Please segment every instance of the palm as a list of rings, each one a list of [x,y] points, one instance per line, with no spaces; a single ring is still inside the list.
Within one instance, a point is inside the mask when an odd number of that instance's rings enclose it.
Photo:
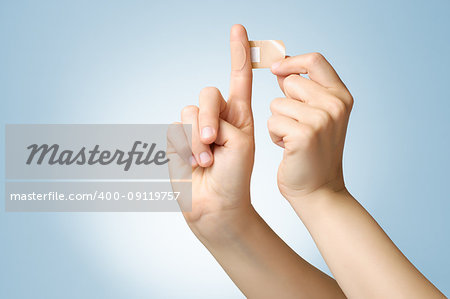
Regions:
[[[253,165],[253,145],[251,141],[247,147],[238,149],[215,145],[213,146],[214,158],[214,164],[210,167],[206,168],[198,167],[192,172],[192,192],[193,196],[192,201],[192,213],[186,216],[196,219],[206,214],[211,213],[225,209],[231,209],[237,207],[244,201],[249,201],[249,185],[251,173]]]

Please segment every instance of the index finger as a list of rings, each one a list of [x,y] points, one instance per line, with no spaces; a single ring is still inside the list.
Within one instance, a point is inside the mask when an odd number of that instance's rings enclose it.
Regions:
[[[253,125],[251,106],[252,80],[252,67],[250,57],[250,49],[246,29],[241,25],[233,25],[231,29],[230,36],[231,71],[229,95],[229,99],[227,103],[227,120],[235,126],[241,128]]]
[[[296,56],[289,57],[273,65],[271,69],[273,74],[277,75],[281,79],[292,74],[307,74],[311,80],[312,80],[327,88],[341,88],[345,86],[334,69],[321,53],[310,53]]]

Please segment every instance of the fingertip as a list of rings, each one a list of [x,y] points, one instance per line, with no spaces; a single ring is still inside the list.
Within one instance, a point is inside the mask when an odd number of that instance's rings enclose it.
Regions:
[[[276,75],[283,75],[283,70],[285,67],[285,62],[289,60],[290,56],[286,55],[283,59],[272,64],[271,69],[272,73]]]
[[[271,72],[276,75],[278,74],[278,71],[281,65],[282,61],[277,61],[279,62],[274,62],[276,63],[272,64],[271,68]]]
[[[197,161],[193,155],[191,155],[191,157],[189,159],[189,164],[192,165],[190,166],[194,168],[198,166],[198,165]]]
[[[212,153],[210,152],[205,151],[205,152],[200,153],[198,157],[199,163],[201,167],[208,167],[212,165],[213,159]]]
[[[230,34],[230,40],[245,40],[243,39],[248,40],[247,36],[247,32],[244,26],[240,24],[235,24],[231,27]]]

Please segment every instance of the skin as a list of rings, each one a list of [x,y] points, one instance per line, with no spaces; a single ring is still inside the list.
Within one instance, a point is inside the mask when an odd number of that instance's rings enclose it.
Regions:
[[[216,88],[208,87],[202,90],[199,97],[199,106],[187,106],[181,112],[181,123],[192,125],[192,137],[188,136],[192,157],[183,159],[192,165],[192,212],[182,212],[191,230],[212,254],[234,282],[248,298],[338,298],[346,297],[367,298],[442,298],[443,296],[402,254],[373,219],[346,190],[342,172],[342,156],[348,119],[353,103],[353,98],[332,67],[321,55],[316,53],[290,57],[271,67],[285,96],[271,102],[272,115],[267,124],[272,141],[284,149],[284,154],[278,170],[278,186],[282,194],[290,203],[308,229],[336,280],[331,278],[302,259],[273,232],[250,204],[250,181],[254,159],[254,130],[251,103],[252,72],[247,34],[242,25],[233,25],[229,42],[241,42],[245,49],[246,57],[242,69],[233,65],[230,80],[230,93],[227,102]],[[306,73],[310,79],[299,76]],[[231,55],[241,52],[232,50]]]
[[[352,298],[445,298],[443,294],[422,275],[408,260],[395,245],[371,216],[351,195],[345,187],[342,170],[342,156],[348,120],[353,103],[353,98],[332,67],[324,57],[317,52],[288,58],[272,66],[272,71],[277,77],[280,86],[286,97],[274,100],[271,104],[272,115],[267,124],[273,142],[284,149],[284,154],[278,170],[278,186],[283,196],[288,200],[311,234],[327,264],[346,296]],[[308,74],[308,80],[298,74]]]
[[[241,42],[244,46],[246,54],[245,62],[242,68],[236,64],[232,68],[230,80],[230,91],[228,102],[224,100],[218,89],[211,87],[204,88],[199,94],[199,106],[188,106],[183,109],[181,115],[182,124],[192,124],[192,211],[183,213],[189,227],[216,259],[233,281],[248,298],[278,298],[281,293],[283,298],[344,298],[343,294],[335,280],[314,267],[299,256],[277,236],[252,207],[250,197],[250,182],[254,158],[254,130],[251,103],[252,74],[247,33],[242,25],[234,25],[231,30],[230,42]],[[211,128],[205,132],[213,134],[201,135],[206,127]],[[209,160],[202,159],[203,153],[209,156]],[[239,51],[231,51],[232,55],[239,55]]]

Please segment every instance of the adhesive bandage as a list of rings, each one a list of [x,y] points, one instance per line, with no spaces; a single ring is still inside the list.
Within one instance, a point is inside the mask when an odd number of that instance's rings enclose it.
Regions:
[[[252,68],[270,68],[272,64],[285,58],[285,47],[284,43],[280,40],[263,40],[259,41],[249,41],[251,58]]]

